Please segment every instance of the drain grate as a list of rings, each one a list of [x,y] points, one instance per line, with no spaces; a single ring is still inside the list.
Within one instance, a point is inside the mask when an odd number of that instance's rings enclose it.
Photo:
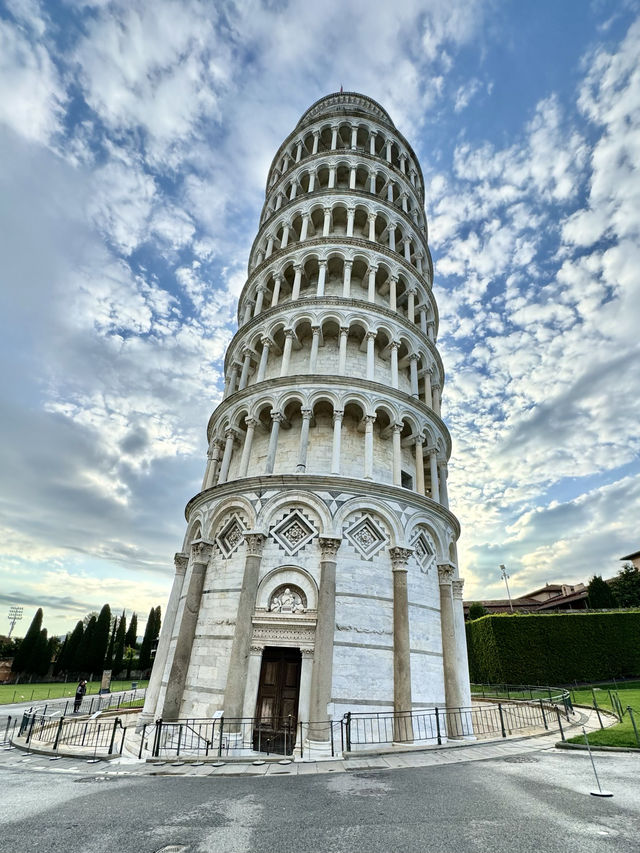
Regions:
[[[184,845],[169,845],[159,849],[156,853],[183,853],[188,850],[188,846]]]
[[[511,757],[504,759],[505,762],[510,763],[517,763],[528,764],[539,763],[539,759],[531,756],[518,756],[514,757]]]

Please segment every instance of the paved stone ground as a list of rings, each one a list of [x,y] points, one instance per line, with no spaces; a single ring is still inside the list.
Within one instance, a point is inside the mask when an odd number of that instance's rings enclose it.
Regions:
[[[427,750],[417,753],[363,759],[357,762],[246,767],[191,767],[186,775],[184,768],[115,765],[102,762],[93,766],[70,758],[51,762],[47,758],[0,750],[0,853],[63,853],[75,848],[87,853],[169,853],[315,853],[320,850],[347,853],[472,853],[491,851],[554,853],[566,849],[589,853],[637,853],[640,834],[640,757],[632,754],[597,754],[596,761],[602,784],[615,794],[610,800],[590,796],[595,783],[588,755],[554,749],[554,735],[524,740]]]

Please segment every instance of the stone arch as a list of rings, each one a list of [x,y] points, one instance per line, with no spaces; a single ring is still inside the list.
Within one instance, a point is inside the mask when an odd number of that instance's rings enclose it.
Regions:
[[[199,513],[196,517],[190,520],[183,542],[182,552],[188,554],[192,542],[202,538],[202,533],[204,525],[203,519]]]
[[[262,578],[259,584],[256,599],[256,610],[267,610],[271,596],[278,588],[286,584],[300,588],[303,592],[307,601],[306,610],[316,611],[318,604],[318,586],[310,573],[297,565],[286,564],[271,570]]]
[[[441,562],[448,559],[448,543],[441,528],[434,522],[433,518],[422,511],[418,511],[411,515],[405,524],[405,530],[407,538],[407,542],[411,542],[416,534],[416,532],[422,525],[428,531],[436,546],[437,550],[437,561]]]
[[[382,501],[372,496],[363,497],[359,496],[348,500],[337,512],[334,518],[334,524],[336,529],[342,532],[350,516],[357,513],[370,513],[379,517],[387,526],[390,532],[391,540],[389,544],[392,547],[405,544],[405,538],[399,520],[389,506]]]
[[[219,528],[224,518],[236,511],[240,514],[245,516],[247,521],[248,531],[256,528],[256,515],[255,510],[251,502],[241,495],[235,495],[221,502],[214,510],[208,522],[209,538],[212,542],[219,533]]]
[[[281,509],[289,505],[293,509],[298,508],[310,510],[319,522],[319,534],[328,534],[332,532],[332,523],[330,514],[324,502],[314,494],[306,491],[295,491],[277,495],[266,502],[259,512],[256,525],[260,530],[268,530],[273,519]]]

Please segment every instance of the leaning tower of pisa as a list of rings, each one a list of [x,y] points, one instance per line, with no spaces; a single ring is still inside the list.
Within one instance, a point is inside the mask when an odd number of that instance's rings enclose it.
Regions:
[[[202,488],[186,505],[187,530],[182,551],[175,556],[176,571],[142,719],[208,717],[222,710],[226,719],[252,719],[255,726],[278,728],[280,720],[317,721],[336,719],[347,711],[404,711],[432,706],[467,707],[470,703],[462,598],[456,553],[459,523],[448,507],[447,478],[450,437],[439,411],[445,373],[437,348],[438,320],[420,166],[414,152],[382,107],[368,97],[348,92],[325,96],[310,107],[278,149],[268,175],[266,196],[238,308],[238,329],[226,353],[224,397],[209,419],[207,463]]]

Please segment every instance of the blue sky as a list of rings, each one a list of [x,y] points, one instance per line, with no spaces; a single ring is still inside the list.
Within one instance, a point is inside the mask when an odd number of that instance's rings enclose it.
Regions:
[[[379,100],[414,147],[422,163],[441,323],[439,343],[447,372],[442,411],[453,435],[449,493],[463,530],[459,553],[466,597],[503,596],[498,564],[506,563],[516,595],[546,582],[614,575],[621,555],[640,548],[637,520],[640,491],[640,236],[640,5],[636,2],[518,2],[447,0],[387,2],[261,3],[6,0],[0,3],[0,402],[0,605],[23,604],[26,617],[42,604],[49,631],[63,632],[101,603],[146,614],[150,606],[166,602],[173,570],[172,555],[182,545],[184,504],[199,488],[204,466],[206,423],[221,394],[221,359],[235,329],[235,306],[262,205],[267,170],[277,147],[312,101],[343,86]]]

